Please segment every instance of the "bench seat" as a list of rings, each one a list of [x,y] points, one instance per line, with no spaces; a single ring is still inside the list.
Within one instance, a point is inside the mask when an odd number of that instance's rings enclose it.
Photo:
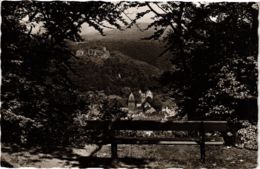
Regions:
[[[151,144],[174,145],[200,145],[200,150],[201,158],[202,162],[205,162],[205,145],[223,145],[224,143],[223,139],[221,140],[211,140],[206,137],[205,132],[216,132],[225,133],[227,130],[227,121],[165,121],[156,121],[142,120],[134,121],[128,120],[106,121],[91,121],[87,121],[86,130],[102,130],[105,134],[106,138],[99,140],[102,141],[96,144],[111,144],[111,149],[112,159],[117,159],[117,144]],[[126,130],[139,131],[179,131],[194,132],[200,134],[192,138],[180,137],[149,137],[131,136],[133,137],[125,136],[118,136],[115,134],[121,131],[128,131]]]
[[[116,136],[115,138],[114,136],[114,141],[118,144],[151,144],[174,145],[196,145],[200,144],[200,141],[198,137],[198,139],[190,138],[153,138],[137,137],[139,138],[133,137],[124,137]],[[205,144],[208,145],[222,145],[224,144],[224,140],[223,139],[219,141],[205,141]]]

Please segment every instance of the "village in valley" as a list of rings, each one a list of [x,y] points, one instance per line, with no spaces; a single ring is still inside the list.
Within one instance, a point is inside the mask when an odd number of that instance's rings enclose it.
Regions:
[[[144,94],[140,89],[138,93],[139,94],[135,95],[131,92],[128,98],[123,98],[119,96],[111,95],[107,96],[101,91],[96,94],[105,98],[112,99],[110,100],[116,99],[120,102],[125,102],[120,109],[122,111],[126,113],[126,117],[123,117],[123,119],[139,120],[144,119],[142,120],[148,119],[167,120],[167,118],[172,118],[178,115],[174,107],[169,108],[168,106],[161,106],[159,110],[157,107],[157,109],[153,107],[153,93],[149,90],[147,90]],[[84,119],[93,120],[97,120],[100,115],[99,114],[100,112],[98,104],[93,104],[89,106],[90,110],[87,112],[86,116],[87,118]],[[88,92],[89,95],[93,97],[93,93],[92,92]]]
[[[89,106],[89,110],[86,112],[82,112],[81,118],[85,120],[98,120],[100,116],[102,107],[100,104],[102,104],[102,100],[114,100],[120,103],[119,110],[125,113],[125,116],[121,119],[142,120],[161,120],[174,119],[178,114],[177,106],[171,98],[166,96],[161,93],[153,93],[151,89],[144,89],[132,88],[126,86],[119,90],[124,91],[121,95],[113,94],[105,94],[108,92],[103,90],[99,91],[91,91],[85,92],[80,96],[83,98],[92,99],[93,101]],[[90,62],[95,65],[99,65],[99,67],[106,66],[106,60],[115,57],[112,51],[112,56],[109,50],[104,46],[98,47],[94,47],[87,43],[78,43],[75,52],[75,56],[79,58],[80,61],[85,62]],[[121,72],[116,72],[117,78],[122,81],[124,77],[122,77]],[[161,97],[166,97],[166,99],[161,99]]]

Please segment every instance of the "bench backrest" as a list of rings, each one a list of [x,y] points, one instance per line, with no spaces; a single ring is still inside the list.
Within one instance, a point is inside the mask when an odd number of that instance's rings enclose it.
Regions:
[[[169,130],[178,131],[198,131],[202,130],[206,132],[212,131],[216,131],[225,132],[227,129],[227,121],[168,121],[164,122],[160,121],[154,121],[142,120],[134,121],[128,120],[112,121],[108,121],[90,120],[92,121],[87,121],[86,124],[85,129],[90,130],[142,130],[159,131],[157,130],[165,131]]]

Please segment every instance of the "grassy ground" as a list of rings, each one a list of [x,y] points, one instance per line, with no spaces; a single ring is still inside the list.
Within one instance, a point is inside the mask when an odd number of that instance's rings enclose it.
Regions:
[[[53,167],[79,167],[83,168],[88,167],[134,167],[164,168],[168,167],[183,168],[232,168],[236,169],[238,168],[242,169],[255,168],[257,164],[257,152],[244,149],[239,149],[234,147],[216,146],[206,146],[206,163],[202,164],[200,161],[199,146],[191,145],[187,146],[183,145],[172,146],[166,145],[119,145],[118,150],[119,160],[113,163],[110,158],[110,146],[106,145],[95,151],[98,147],[94,145],[86,145],[83,149],[72,148],[56,147],[55,149],[34,147],[28,149],[18,147],[3,145],[2,143],[2,151],[1,160],[10,164],[14,167],[42,167],[46,168]]]

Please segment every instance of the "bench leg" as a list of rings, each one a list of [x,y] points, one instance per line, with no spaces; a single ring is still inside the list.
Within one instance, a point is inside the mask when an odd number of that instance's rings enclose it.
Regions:
[[[204,125],[202,121],[201,124],[200,135],[201,139],[200,142],[200,146],[201,160],[202,163],[205,163],[205,134]]]
[[[202,163],[205,163],[205,142],[203,142],[200,144],[200,148],[201,160]]]
[[[112,160],[116,160],[118,158],[117,155],[117,144],[114,142],[112,142],[111,146],[111,150]]]

